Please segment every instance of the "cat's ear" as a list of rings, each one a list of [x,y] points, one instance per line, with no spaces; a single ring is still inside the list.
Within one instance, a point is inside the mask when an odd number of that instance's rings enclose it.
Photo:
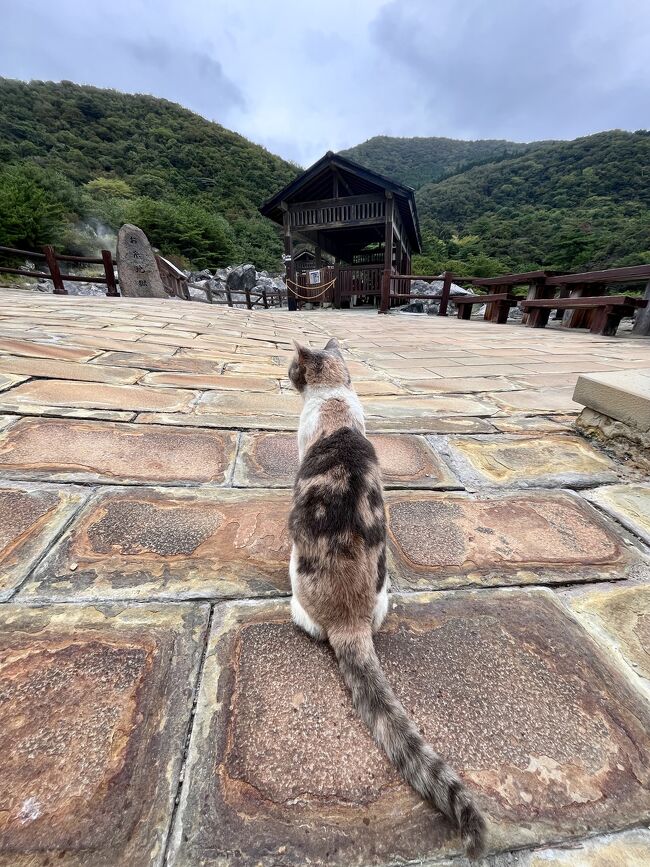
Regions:
[[[294,339],[293,341],[296,352],[300,361],[303,362],[311,358],[312,354],[311,350],[304,346],[299,343]]]
[[[326,352],[327,351],[335,353],[342,357],[342,353],[340,345],[338,339],[332,336],[328,341],[324,348]]]

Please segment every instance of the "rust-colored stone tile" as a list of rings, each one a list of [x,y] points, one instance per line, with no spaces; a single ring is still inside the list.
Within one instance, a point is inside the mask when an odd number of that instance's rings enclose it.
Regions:
[[[20,409],[21,405],[82,407],[115,410],[180,412],[188,411],[193,400],[198,396],[197,392],[178,389],[155,389],[132,385],[117,385],[55,380],[35,380],[16,387],[7,395],[3,395],[3,400],[0,406]]]
[[[5,356],[0,358],[0,372],[52,379],[57,379],[100,382],[116,384],[125,384],[134,383],[145,374],[147,370],[134,368],[72,362],[59,360],[23,357],[11,357]],[[0,383],[2,378],[0,373]]]
[[[631,483],[605,487],[585,493],[586,497],[614,517],[630,530],[650,545],[650,484],[637,484]]]
[[[619,677],[607,657],[547,591],[414,594],[395,598],[389,617],[376,640],[378,655],[393,687],[423,733],[474,789],[489,819],[491,851],[555,843],[598,831],[611,831],[649,818],[649,706]],[[355,714],[329,648],[310,640],[290,624],[286,602],[234,603],[217,608],[203,676],[181,802],[171,843],[174,867],[230,865],[382,865],[423,862],[458,854],[459,842],[439,816],[402,783]]]
[[[156,386],[171,386],[181,388],[188,388],[222,390],[228,390],[240,392],[279,392],[279,380],[260,376],[232,375],[206,374],[163,372],[153,372],[148,374],[142,379],[141,384]]]
[[[288,563],[290,551],[287,526],[291,494],[283,491],[192,490],[176,488],[132,488],[102,491],[90,501],[69,530],[22,590],[23,600],[60,600],[225,598],[274,595],[289,592]]]
[[[4,478],[47,479],[62,481],[174,484],[222,484],[230,479],[236,448],[237,435],[233,432],[170,427],[40,418],[20,420],[8,431],[0,435],[0,473]]]
[[[404,487],[457,489],[462,487],[444,463],[431,451],[423,437],[408,434],[394,435],[387,434],[369,436],[377,452],[381,467],[385,487]],[[295,433],[261,433],[243,435],[239,451],[234,480],[235,485],[257,487],[292,487],[298,465],[297,437]]]
[[[525,493],[495,494],[473,499],[461,494],[389,492],[386,498],[389,521],[389,544],[393,568],[400,584],[415,588],[446,588],[471,585],[498,585],[618,579],[649,569],[638,551],[625,545],[612,526],[578,496],[565,492],[532,491]]]
[[[99,351],[70,345],[61,345],[57,343],[41,343],[25,340],[0,337],[0,352],[12,355],[47,358],[80,362],[90,360]]]
[[[613,586],[580,589],[568,595],[567,600],[580,620],[598,638],[605,635],[608,642],[613,641],[622,655],[643,678],[650,679],[650,585],[627,585],[619,587]]]
[[[432,445],[445,456],[456,473],[466,485],[473,487],[584,487],[616,481],[618,477],[611,461],[581,438],[549,433],[542,436],[503,435],[474,437],[467,436],[430,438]]]
[[[180,771],[182,756],[208,618],[207,605],[58,607],[38,608],[11,605],[0,608],[0,777],[2,781],[2,809],[0,813],[0,866],[5,867],[33,867],[55,863],[64,867],[160,867]]]
[[[131,421],[135,418],[136,412],[129,412],[103,410],[69,407],[58,407],[38,406],[27,404],[14,408],[17,415],[4,417],[15,419],[20,416],[51,417],[56,417],[125,422]],[[176,417],[169,413],[169,418]]]
[[[14,485],[3,483],[0,487],[0,602],[10,598],[15,589],[27,576],[35,564],[87,496],[78,489],[32,485]]]

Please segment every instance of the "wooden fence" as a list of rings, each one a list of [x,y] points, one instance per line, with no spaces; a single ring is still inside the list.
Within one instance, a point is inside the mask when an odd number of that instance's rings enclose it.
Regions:
[[[42,252],[22,250],[8,247],[0,246],[0,253],[10,257],[22,256],[45,260],[48,271],[37,271],[24,268],[16,268],[0,266],[0,273],[7,273],[47,279],[52,280],[54,287],[54,294],[68,295],[63,281],[103,283],[107,286],[106,296],[111,297],[118,297],[117,283],[118,279],[115,275],[113,258],[111,252],[107,250],[101,250],[101,258],[73,256],[58,254],[51,245],[47,245],[42,248]],[[104,276],[89,278],[85,276],[62,274],[58,262],[67,262],[79,265],[86,264],[102,265],[104,270]]]

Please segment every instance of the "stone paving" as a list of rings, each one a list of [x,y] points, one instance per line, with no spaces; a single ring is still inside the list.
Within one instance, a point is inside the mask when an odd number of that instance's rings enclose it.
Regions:
[[[0,289],[0,867],[184,865],[465,865],[455,834],[402,783],[356,717],[329,651],[293,629],[288,616],[288,510],[297,458],[295,436],[300,405],[285,376],[294,337],[318,347],[332,334],[342,340],[385,476],[393,598],[376,648],[392,684],[421,730],[472,786],[490,821],[490,863],[494,867],[639,867],[650,862],[650,485],[635,466],[585,439],[572,426],[580,407],[571,397],[579,373],[650,369],[648,341],[449,319],[356,312],[243,311],[174,301],[44,296]]]

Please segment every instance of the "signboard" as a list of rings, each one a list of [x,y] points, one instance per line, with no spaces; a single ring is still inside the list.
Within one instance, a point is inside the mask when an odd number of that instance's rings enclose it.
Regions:
[[[320,284],[321,280],[321,270],[312,270],[308,272],[309,280],[309,285],[316,285]]]

